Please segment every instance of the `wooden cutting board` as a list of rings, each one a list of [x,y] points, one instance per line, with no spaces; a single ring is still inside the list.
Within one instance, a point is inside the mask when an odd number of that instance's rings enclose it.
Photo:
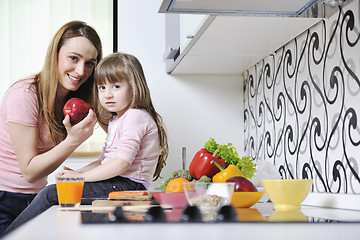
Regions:
[[[151,204],[151,200],[95,200],[92,202],[92,206],[125,206],[142,205],[149,205]]]
[[[101,206],[83,205],[85,206],[75,207],[59,207],[58,210],[63,211],[84,211],[103,212],[112,212],[115,210],[116,206]],[[172,210],[174,208],[170,205],[152,205],[148,204],[146,205],[135,205],[123,206],[123,210],[126,212],[139,213],[143,212],[147,212],[149,208],[155,206],[159,206],[163,208],[166,211]]]

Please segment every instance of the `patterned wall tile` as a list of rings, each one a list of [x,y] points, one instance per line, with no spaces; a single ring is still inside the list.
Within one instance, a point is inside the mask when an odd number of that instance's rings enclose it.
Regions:
[[[360,40],[359,1],[354,1],[332,17],[324,20],[300,35],[244,73],[244,92],[245,152],[257,161],[269,161],[276,166],[282,177],[287,179],[296,178],[310,178],[314,180],[312,191],[317,192],[346,193],[360,193],[359,167],[360,163],[360,118],[360,84]]]

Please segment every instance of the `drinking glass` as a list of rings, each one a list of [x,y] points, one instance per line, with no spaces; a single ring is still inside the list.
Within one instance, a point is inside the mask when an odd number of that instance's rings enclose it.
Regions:
[[[56,180],[57,191],[59,204],[62,207],[78,207],[80,206],[83,189],[84,183],[84,178],[69,178],[57,177]]]

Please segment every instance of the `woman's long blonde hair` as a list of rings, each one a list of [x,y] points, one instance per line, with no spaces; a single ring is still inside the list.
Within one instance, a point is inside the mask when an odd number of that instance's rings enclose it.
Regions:
[[[77,97],[82,99],[92,105],[94,104],[93,99],[94,76],[94,71],[85,83],[80,86],[77,91],[70,92],[64,102],[58,102],[56,95],[59,82],[58,75],[58,54],[61,48],[67,40],[76,37],[86,37],[95,47],[97,51],[97,63],[102,59],[102,46],[100,38],[95,30],[84,22],[78,21],[72,21],[67,23],[58,30],[49,45],[42,71],[35,76],[34,85],[36,89],[40,108],[39,109],[39,124],[48,124],[51,139],[56,144],[62,141],[66,136],[66,130],[62,123],[64,116],[62,109],[65,101],[73,97]]]
[[[162,118],[156,111],[151,101],[150,93],[142,67],[137,58],[132,55],[123,53],[114,53],[104,58],[97,66],[94,75],[96,85],[101,85],[108,81],[111,83],[115,83],[125,79],[128,81],[132,89],[132,98],[129,108],[144,109],[149,113],[156,123],[158,130],[160,142],[160,153],[154,176],[154,182],[160,175],[161,171],[165,164],[168,154],[168,148],[167,135]],[[100,125],[107,127],[111,117],[116,114],[108,111],[103,108],[98,101],[94,108]],[[96,98],[98,98],[97,88],[94,88]]]

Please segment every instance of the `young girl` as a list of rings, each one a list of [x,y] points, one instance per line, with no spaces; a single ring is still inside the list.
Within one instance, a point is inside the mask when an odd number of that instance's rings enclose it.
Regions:
[[[165,164],[168,152],[167,137],[160,115],[156,112],[151,100],[149,91],[141,65],[135,56],[122,53],[114,53],[103,59],[96,68],[95,75],[95,82],[97,86],[96,95],[100,104],[94,107],[100,124],[107,132],[107,138],[105,146],[98,160],[76,171],[66,168],[56,176],[65,177],[85,177],[82,204],[91,204],[91,198],[107,198],[109,193],[113,191],[132,190],[144,190],[149,187],[152,179],[156,180]],[[49,185],[38,194],[33,201],[14,222],[7,231],[10,231],[54,205],[58,204],[56,185]]]
[[[104,180],[119,176],[123,179],[137,184],[132,187],[126,187],[129,183],[125,184],[120,182],[116,185],[120,188],[127,189],[143,189],[148,188],[153,178],[157,179],[164,165],[167,154],[167,138],[161,117],[155,110],[150,97],[150,94],[141,65],[137,59],[132,55],[121,53],[116,53],[108,56],[101,61],[97,67],[95,73],[95,82],[97,86],[96,96],[98,96],[100,106],[95,107],[97,113],[98,121],[108,134],[104,149],[98,160],[78,171],[73,171],[70,169],[65,169],[57,176],[68,177],[84,177],[86,182],[92,182]]]
[[[100,39],[95,30],[84,22],[74,21],[67,23],[58,30],[49,45],[43,68],[38,74],[19,81],[13,84],[4,95],[0,109],[0,235],[10,224],[29,204],[38,192],[47,185],[47,176],[61,165],[79,145],[92,135],[94,126],[97,120],[95,114],[91,111],[85,119],[73,127],[70,123],[69,117],[64,118],[62,109],[66,101],[72,97],[79,97],[91,104],[93,99],[94,73],[95,66],[102,59],[102,47]]]

